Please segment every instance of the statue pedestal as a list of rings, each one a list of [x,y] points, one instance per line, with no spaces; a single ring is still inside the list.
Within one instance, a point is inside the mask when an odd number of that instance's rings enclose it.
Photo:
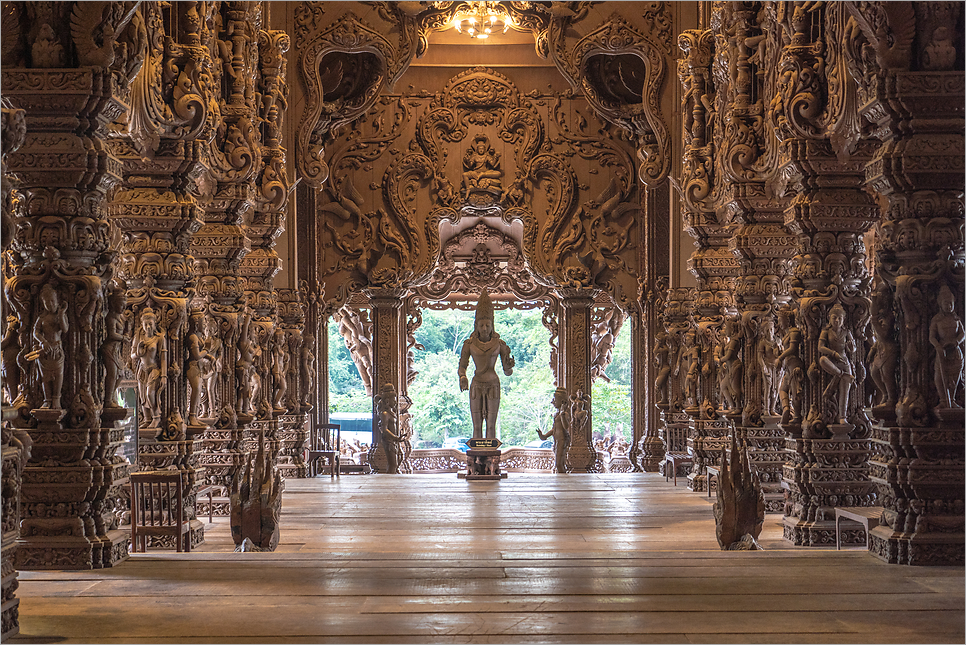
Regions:
[[[499,480],[507,477],[507,473],[500,471],[500,462],[502,451],[498,449],[476,449],[472,448],[466,451],[467,459],[467,471],[458,473],[458,477],[469,481],[478,480]]]

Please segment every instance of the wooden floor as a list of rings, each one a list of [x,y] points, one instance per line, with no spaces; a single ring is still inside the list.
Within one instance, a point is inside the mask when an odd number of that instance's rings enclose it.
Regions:
[[[285,481],[280,548],[274,553],[234,553],[225,518],[209,526],[207,543],[189,555],[158,551],[135,555],[117,568],[93,572],[21,572],[21,635],[9,642],[136,643],[312,643],[333,642],[464,643],[835,642],[964,642],[964,569],[887,566],[861,550],[791,548],[781,541],[780,515],[768,515],[762,536],[763,552],[721,552],[716,544],[709,497],[673,486],[657,474],[609,475],[512,474],[501,482],[465,482],[454,475],[354,476]]]

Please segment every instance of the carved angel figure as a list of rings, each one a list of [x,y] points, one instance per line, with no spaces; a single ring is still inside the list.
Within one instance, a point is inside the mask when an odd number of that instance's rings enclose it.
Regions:
[[[472,144],[463,156],[463,187],[464,193],[474,189],[496,192],[502,192],[502,180],[503,172],[500,167],[500,156],[490,144],[488,138],[482,134],[478,134],[473,140]]]
[[[2,369],[4,391],[7,402],[12,403],[18,400],[20,391],[20,371],[17,359],[20,349],[19,341],[20,321],[15,315],[9,315],[6,321],[6,326],[0,347],[0,354],[2,354],[2,361],[0,365]]]
[[[934,379],[941,407],[949,408],[960,407],[956,400],[956,395],[962,376],[964,361],[963,345],[966,334],[962,320],[954,313],[955,303],[953,294],[947,285],[942,285],[937,300],[939,310],[933,317],[930,324],[929,339],[936,352]]]
[[[301,350],[301,369],[303,377],[303,389],[301,399],[302,406],[311,406],[311,398],[315,390],[316,366],[315,346],[316,342],[313,334],[307,333],[303,338],[303,342]]]
[[[36,318],[33,329],[33,338],[36,344],[36,349],[27,354],[26,359],[37,362],[44,398],[41,408],[60,409],[65,359],[62,336],[68,330],[67,303],[60,303],[56,289],[49,283],[43,286],[39,296],[41,309]]]
[[[896,377],[899,355],[899,348],[893,337],[896,324],[890,287],[881,280],[873,293],[872,304],[872,317],[871,322],[874,334],[874,342],[869,352],[868,361],[871,375],[878,397],[874,404],[878,406],[893,406],[897,400],[897,386]]]
[[[198,416],[200,409],[204,378],[210,369],[211,358],[201,337],[208,335],[206,320],[203,312],[197,312],[192,315],[192,329],[186,339],[188,350],[188,357],[186,375],[188,387],[188,424],[193,425],[201,425]]]
[[[593,357],[591,363],[591,372],[592,380],[600,378],[607,382],[611,382],[605,372],[612,360],[613,348],[615,343],[611,322],[615,313],[615,309],[610,309],[605,312],[602,320],[594,328],[592,338],[592,345]]]
[[[838,423],[842,424],[847,423],[847,413],[850,391],[855,380],[853,361],[856,345],[854,337],[845,326],[845,309],[837,303],[830,309],[828,323],[821,333],[819,339],[819,365],[832,376],[823,394],[826,399],[834,399],[837,404]]]
[[[132,348],[132,361],[135,366],[135,376],[137,383],[142,416],[140,427],[151,427],[161,421],[161,395],[167,383],[167,346],[165,329],[158,329],[156,313],[148,306],[141,313],[141,328],[137,333]]]

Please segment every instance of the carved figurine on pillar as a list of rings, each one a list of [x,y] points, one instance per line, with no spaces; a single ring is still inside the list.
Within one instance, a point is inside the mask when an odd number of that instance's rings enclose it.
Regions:
[[[782,327],[785,331],[782,341],[783,352],[777,357],[776,363],[782,366],[783,371],[779,393],[779,397],[782,407],[782,424],[801,424],[803,415],[802,411],[804,392],[803,387],[805,372],[805,364],[801,357],[802,332],[794,323],[794,312],[787,308],[779,311],[779,320]]]
[[[725,414],[735,414],[740,412],[743,392],[743,364],[741,358],[741,343],[742,337],[736,321],[727,317],[724,324],[721,355],[719,369],[719,380],[722,395],[724,399]]]
[[[397,395],[394,386],[390,383],[385,383],[378,394],[373,398],[377,412],[377,419],[380,441],[379,443],[383,450],[387,461],[387,474],[399,474],[399,442],[403,439],[400,435],[397,421]]]
[[[832,376],[823,394],[826,400],[836,402],[836,422],[843,425],[848,423],[847,412],[850,393],[855,379],[853,360],[856,349],[855,339],[845,325],[845,311],[841,304],[836,303],[829,312],[829,322],[819,336],[819,365]]]
[[[887,282],[881,279],[872,295],[872,315],[871,322],[874,334],[874,341],[868,356],[869,371],[875,386],[877,398],[873,403],[876,414],[894,418],[894,408],[897,401],[897,376],[899,349],[894,336],[896,332],[896,321],[891,290]]]
[[[165,331],[158,328],[156,315],[152,308],[146,307],[141,314],[141,327],[137,334],[132,347],[132,361],[135,366],[135,378],[137,382],[142,418],[140,428],[158,427],[161,422],[161,395],[167,383],[167,348]]]
[[[485,290],[480,296],[476,311],[474,333],[463,343],[458,371],[461,391],[470,390],[470,408],[473,425],[473,438],[496,439],[496,426],[501,396],[500,381],[495,369],[497,358],[501,360],[505,375],[511,375],[515,362],[506,343],[493,330],[494,325],[493,306],[488,294]],[[466,372],[471,356],[476,367],[472,384],[468,384]],[[483,428],[484,420],[486,424],[485,435]]]
[[[929,340],[936,352],[934,379],[939,401],[939,408],[959,408],[963,406],[956,400],[961,381],[964,364],[963,344],[966,337],[962,320],[955,314],[955,300],[952,292],[945,283],[940,289],[937,302],[940,310],[933,316],[929,330]]]
[[[566,388],[557,388],[553,396],[552,404],[556,409],[551,430],[547,433],[541,433],[538,428],[537,433],[541,440],[546,440],[552,437],[554,442],[555,467],[554,472],[558,474],[564,474],[568,472],[566,459],[571,440],[570,428],[571,422],[569,407],[570,400]]]
[[[775,335],[774,320],[771,315],[767,315],[762,319],[759,335],[757,354],[757,358],[762,375],[762,415],[768,417],[778,415],[778,402],[779,384],[781,380],[781,363],[779,359],[781,348]]]
[[[122,356],[122,349],[125,338],[125,331],[124,316],[127,303],[126,288],[116,283],[111,286],[110,294],[108,298],[108,310],[105,323],[106,337],[101,347],[101,353],[105,366],[104,404],[105,408],[116,408],[120,407],[116,399],[117,387],[125,368]]]
[[[655,361],[657,365],[655,381],[655,389],[657,392],[657,404],[666,404],[668,401],[668,379],[672,370],[670,356],[671,350],[667,334],[662,328],[656,332],[654,350]]]
[[[697,340],[696,332],[692,329],[685,333],[680,352],[677,366],[675,370],[675,376],[684,371],[684,392],[687,408],[696,410],[698,403],[697,398],[698,380],[701,370],[701,348]]]
[[[490,144],[489,140],[484,134],[479,134],[474,138],[471,146],[463,156],[463,185],[464,195],[475,190],[480,190],[500,194],[502,190],[502,180],[503,173],[500,167],[500,160],[499,156]]]
[[[37,363],[44,399],[41,409],[61,409],[61,396],[63,381],[65,357],[62,336],[68,330],[67,303],[60,303],[56,289],[49,283],[43,286],[40,293],[40,301],[42,308],[35,321],[32,336],[38,347],[26,355],[27,359]]]
[[[187,338],[188,358],[186,374],[188,387],[188,424],[194,426],[202,425],[198,416],[201,404],[201,396],[204,385],[205,377],[210,369],[211,358],[202,339],[208,333],[205,315],[203,310],[197,310],[191,314],[192,329]]]
[[[304,335],[300,358],[302,377],[302,390],[300,398],[300,404],[302,412],[307,412],[312,409],[312,405],[311,401],[315,391],[316,367],[315,344],[316,344],[315,337],[311,332]]]

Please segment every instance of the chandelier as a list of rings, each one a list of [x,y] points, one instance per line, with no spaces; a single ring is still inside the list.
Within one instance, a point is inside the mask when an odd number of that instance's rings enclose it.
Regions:
[[[487,1],[467,2],[454,14],[451,25],[460,33],[467,33],[471,38],[485,39],[498,30],[502,33],[506,33],[509,28],[516,26],[514,21],[505,8],[500,6],[501,2]]]

